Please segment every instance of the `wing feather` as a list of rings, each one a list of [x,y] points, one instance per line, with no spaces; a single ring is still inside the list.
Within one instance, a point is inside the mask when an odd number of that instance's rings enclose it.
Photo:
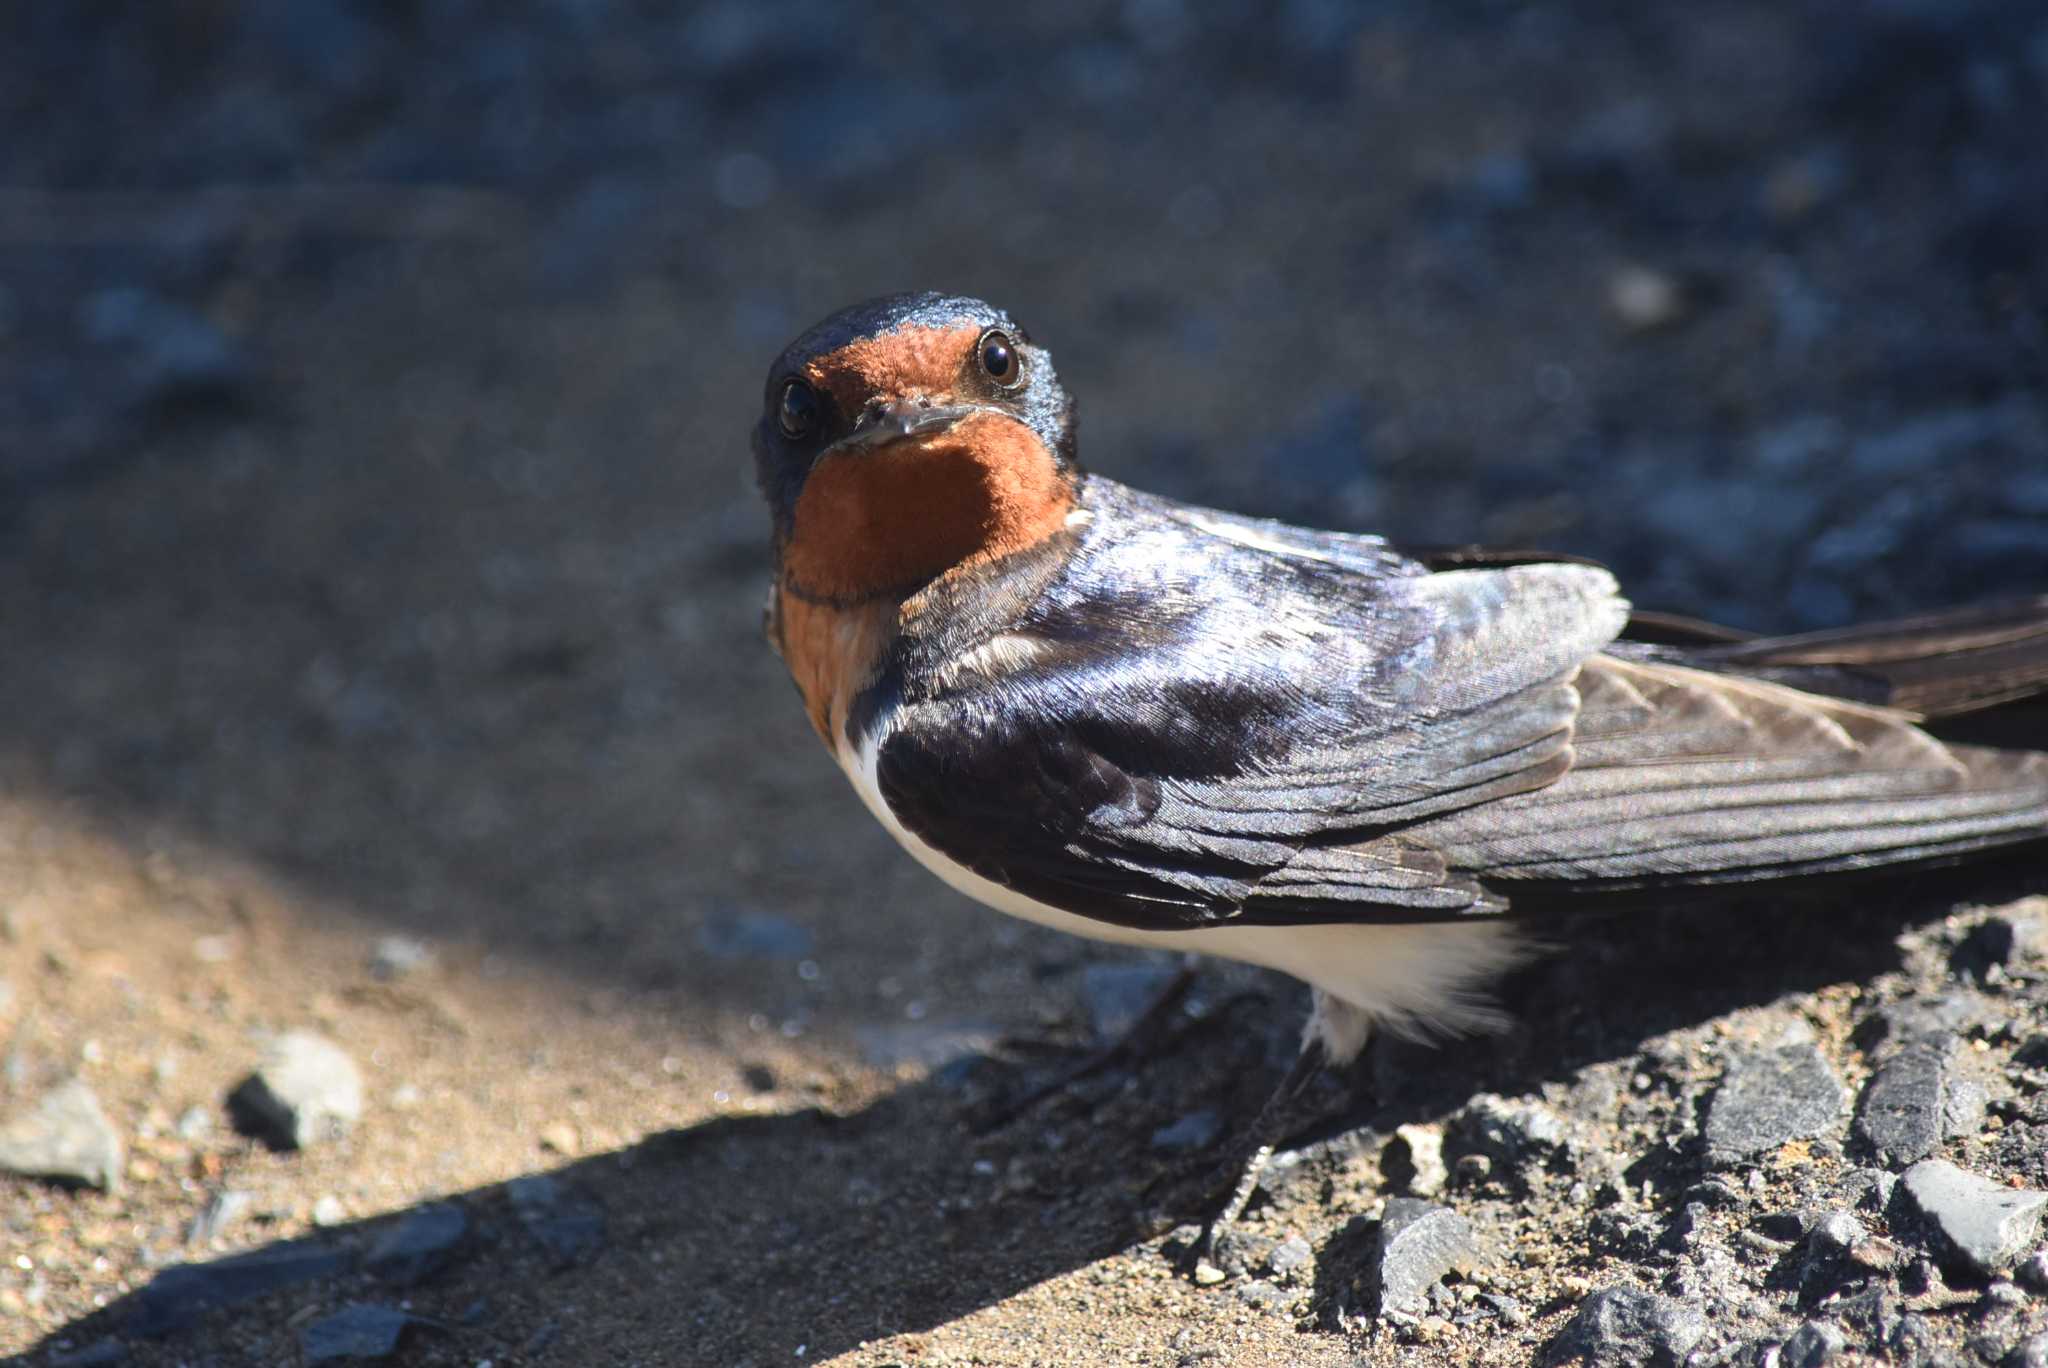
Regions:
[[[1097,516],[1072,564],[1002,631],[1011,668],[952,671],[890,713],[875,770],[883,799],[907,829],[966,867],[1061,909],[1147,930],[1222,924],[1441,920],[1489,914],[1563,885],[1606,890],[1713,884],[1942,856],[1995,843],[2048,836],[2048,755],[1943,745],[1901,713],[1734,674],[1691,668],[1614,644],[1630,613],[1604,569],[1571,563],[1428,571],[1369,538],[1346,538],[1183,508],[1096,481]]]

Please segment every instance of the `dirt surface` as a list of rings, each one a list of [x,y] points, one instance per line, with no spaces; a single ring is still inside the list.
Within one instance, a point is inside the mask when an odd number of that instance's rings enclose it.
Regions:
[[[2048,1189],[2048,989],[2037,855],[1966,878],[1932,874],[1575,928],[1502,988],[1513,1029],[1433,1051],[1390,1041],[1261,1197],[1210,1285],[1189,1276],[1176,1228],[1204,1207],[1177,1140],[1247,1116],[1293,1048],[1302,991],[1248,971],[1209,973],[1158,1053],[981,1135],[976,1112],[1058,1068],[1143,992],[1136,958],[1001,921],[942,890],[876,831],[818,745],[757,627],[767,556],[744,445],[768,359],[814,317],[859,296],[921,286],[980,293],[1020,313],[1080,398],[1087,463],[1162,492],[1422,540],[1542,543],[1612,562],[1639,603],[1780,630],[2048,587],[2047,23],[2036,5],[1530,5],[1039,8],[977,17],[733,6],[192,3],[24,8],[1,65],[0,208],[0,1122],[80,1077],[124,1146],[117,1192],[0,1175],[0,1351],[37,1364],[301,1363],[344,1306],[409,1310],[398,1363],[1528,1363],[1571,1350],[1603,1288],[1656,1292],[1671,1324],[1600,1353],[1703,1363],[1999,1362],[2048,1328],[2048,1292],[2019,1269],[1970,1270],[1904,1206],[1856,1123],[1915,1010],[1938,1027],[1948,1120],[1934,1152],[2013,1191]],[[346,1137],[286,1152],[239,1133],[226,1099],[284,1031],[320,1032],[359,1066],[365,1105]],[[1710,1152],[1709,1117],[1746,1060],[1785,1049],[1822,1059],[1842,1105],[1804,1133],[1736,1157]],[[1375,1314],[1380,1204],[1419,1185],[1472,1226],[1472,1255],[1409,1309]],[[464,1217],[444,1268],[413,1283],[364,1262],[390,1228],[441,1201]],[[244,1251],[269,1251],[273,1289],[206,1309],[152,1281]],[[1399,1125],[1444,1138],[1449,1178],[1417,1181],[1388,1149]],[[1882,1249],[1830,1257],[1815,1222],[1847,1212]],[[261,1279],[232,1264],[204,1285],[225,1300]]]

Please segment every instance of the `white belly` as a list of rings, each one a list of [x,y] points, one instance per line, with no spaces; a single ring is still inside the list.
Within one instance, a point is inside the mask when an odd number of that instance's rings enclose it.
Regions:
[[[1378,1023],[1403,1034],[1479,1029],[1494,1024],[1497,1017],[1474,992],[1475,985],[1511,965],[1523,951],[1514,934],[1497,922],[1398,924],[1226,925],[1171,933],[1136,929],[1059,910],[978,875],[905,829],[881,796],[876,775],[879,746],[872,739],[858,748],[842,741],[836,757],[875,819],[920,863],[958,891],[991,908],[1034,923],[1094,940],[1209,955],[1277,970],[1297,978],[1362,1014],[1359,1042],[1366,1024]]]

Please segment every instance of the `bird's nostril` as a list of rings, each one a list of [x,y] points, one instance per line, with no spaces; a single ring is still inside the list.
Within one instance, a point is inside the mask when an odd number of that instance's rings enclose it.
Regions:
[[[900,434],[907,434],[912,431],[916,420],[929,401],[916,401],[898,398],[887,402],[880,406],[877,416],[882,425],[895,429]]]

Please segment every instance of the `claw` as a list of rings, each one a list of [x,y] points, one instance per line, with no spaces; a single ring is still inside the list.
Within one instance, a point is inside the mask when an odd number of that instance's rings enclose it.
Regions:
[[[1237,1175],[1227,1200],[1206,1222],[1193,1250],[1197,1262],[1212,1256],[1219,1238],[1241,1217],[1272,1158],[1275,1148],[1295,1119],[1295,1104],[1328,1064],[1328,1055],[1319,1037],[1310,1037],[1281,1081],[1253,1121],[1237,1153],[1241,1156],[1227,1171]]]

